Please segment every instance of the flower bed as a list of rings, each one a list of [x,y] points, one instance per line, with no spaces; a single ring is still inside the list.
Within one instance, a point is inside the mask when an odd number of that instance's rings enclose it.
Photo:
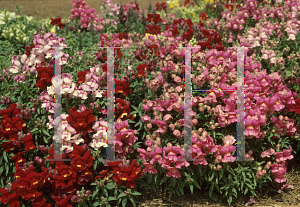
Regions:
[[[105,12],[100,16],[82,0],[73,0],[70,19],[53,18],[34,23],[30,17],[17,16],[3,10],[0,16],[0,32],[3,49],[0,64],[2,68],[0,76],[1,94],[8,94],[1,97],[0,123],[1,153],[0,159],[1,203],[5,206],[93,206],[136,205],[136,200],[143,190],[154,191],[161,189],[169,195],[183,195],[185,190],[204,189],[211,199],[219,202],[226,201],[229,205],[241,194],[255,198],[257,191],[269,186],[277,190],[294,187],[285,183],[287,166],[299,149],[300,109],[300,85],[298,41],[300,3],[296,0],[283,2],[249,0],[232,2],[192,2],[188,0],[181,6],[175,1],[156,4],[156,9],[141,13],[137,4],[119,6],[104,0]],[[239,57],[238,47],[244,47],[244,104],[245,161],[237,161],[237,121]],[[191,131],[190,146],[186,146],[187,118],[185,101],[186,53],[184,47],[191,47],[191,73],[192,89],[202,89],[191,94]],[[110,90],[114,90],[114,116],[115,122],[114,141],[110,143],[111,124],[108,118],[113,110],[108,103],[113,99]],[[63,47],[60,58],[61,80],[55,74],[57,63],[55,47]],[[111,68],[108,47],[113,47],[114,89],[110,88]],[[61,114],[55,100],[56,88],[61,90]],[[56,157],[57,142],[62,153],[62,160],[50,161]],[[115,154],[115,161],[106,159],[112,149]]]

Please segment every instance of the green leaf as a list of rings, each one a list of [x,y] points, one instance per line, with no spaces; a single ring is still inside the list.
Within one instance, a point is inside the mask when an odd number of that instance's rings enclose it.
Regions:
[[[227,200],[228,204],[230,205],[232,202],[232,196],[230,195]]]
[[[214,186],[213,183],[211,186],[210,184],[209,191],[209,197],[211,198]]]
[[[161,180],[160,185],[161,185],[165,182],[167,181],[168,177],[166,176]]]
[[[97,185],[99,184],[92,182],[94,183],[89,184],[92,185]]]
[[[51,135],[43,128],[42,129],[43,133],[49,136]]]
[[[111,182],[109,183],[107,183],[106,187],[108,190],[112,190],[114,187],[113,183]]]
[[[8,175],[9,171],[9,166],[7,165],[5,166],[6,170],[6,177]]]
[[[122,200],[122,207],[126,207],[127,199],[123,199],[125,200]]]
[[[134,107],[135,112],[141,111],[138,109],[138,108],[132,105],[130,105],[133,109]]]
[[[133,194],[132,195],[136,196],[141,195],[141,193],[136,191],[131,193]]]
[[[8,162],[7,153],[6,151],[3,151],[3,156],[6,162]]]
[[[129,199],[132,203],[134,207],[136,207],[136,203],[133,197],[129,197]]]
[[[245,188],[244,195],[246,195],[248,191],[248,188]]]
[[[95,197],[99,191],[99,189],[97,187],[96,190],[93,192],[92,197]]]
[[[190,188],[191,194],[193,194],[193,189],[194,187],[191,183]]]
[[[233,192],[236,198],[237,198],[237,192],[235,188],[232,188],[232,192]]]
[[[252,190],[253,190],[253,186],[247,183],[244,183]]]
[[[96,206],[94,207],[99,206],[100,203],[97,201],[96,200],[93,204],[93,206]]]
[[[122,193],[118,195],[117,199],[124,197],[126,197],[128,195],[123,192]]]
[[[108,192],[104,187],[103,192],[106,197],[108,197]]]
[[[117,198],[112,196],[109,196],[108,198],[108,202],[109,201],[117,200]]]

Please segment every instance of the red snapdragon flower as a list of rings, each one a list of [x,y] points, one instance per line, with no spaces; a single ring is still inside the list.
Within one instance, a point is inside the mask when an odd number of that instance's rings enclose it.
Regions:
[[[28,58],[30,55],[30,53],[31,49],[35,47],[35,45],[33,44],[31,44],[30,47],[28,46],[25,47],[26,51],[26,53],[25,53],[27,56]]]
[[[156,35],[161,33],[161,27],[157,25],[153,25],[151,26],[147,24],[145,28],[146,32],[147,33],[151,34],[155,34]]]
[[[207,21],[208,20],[208,16],[206,12],[202,12],[199,16],[200,21],[204,20]]]
[[[162,19],[161,19],[159,14],[155,14],[153,18],[153,22],[156,24],[162,22]]]
[[[115,81],[115,92],[116,94],[119,93],[123,94],[128,97],[129,93],[131,93],[131,90],[129,88],[130,84],[128,80],[124,80],[126,81]]]
[[[23,138],[23,140],[25,144],[25,151],[30,151],[28,150],[36,149],[36,146],[34,145],[32,140],[33,140],[31,132],[30,134]]]
[[[128,33],[124,32],[125,33],[119,33],[118,38],[120,40],[125,39],[129,39]]]
[[[157,58],[159,56],[159,52],[158,45],[156,44],[152,44],[150,47],[150,48],[153,54],[154,53],[155,53]]]
[[[163,9],[166,13],[166,9],[167,7],[166,2],[161,2],[163,3],[157,2],[156,5],[156,11],[161,11]]]
[[[34,85],[40,88],[42,91],[47,85],[47,83],[51,83],[51,80],[54,75],[54,68],[52,67],[38,67],[37,72],[38,70],[38,76],[37,76],[39,79],[37,83]]]
[[[96,120],[96,116],[95,118],[92,114],[92,110],[90,109],[85,110],[87,111],[80,112],[76,111],[75,107],[74,107],[70,109],[69,110],[69,115],[66,119],[69,123],[76,131],[78,133],[83,132],[83,136],[87,145],[88,141],[86,136],[87,132],[91,132],[93,131],[90,125],[92,122]]]
[[[9,108],[3,109],[5,110],[0,110],[0,116],[3,118],[1,119],[7,118],[18,117],[16,116],[20,115],[20,109],[15,107],[17,107],[17,105],[13,103],[14,104],[10,104]]]
[[[140,61],[142,61],[146,58],[146,54],[149,52],[147,51],[144,52],[147,53],[143,55],[140,53],[142,53],[141,49],[140,51],[133,51],[134,55],[135,53],[135,58]]]
[[[55,25],[59,26],[60,30],[62,28],[64,28],[64,24],[62,22],[61,24],[61,19],[63,18],[59,17],[54,19],[52,17],[51,19],[51,23],[50,24],[54,26]]]
[[[77,74],[78,80],[77,85],[82,84],[80,83],[85,83],[85,77],[87,74],[87,72],[85,71],[79,71]]]
[[[192,39],[194,31],[195,30],[189,29],[188,28],[187,32],[184,32],[182,36],[182,38],[188,40],[188,41]]]
[[[131,111],[131,108],[130,110],[129,105],[126,105],[126,101],[124,99],[118,98],[116,100],[116,115],[114,116],[119,117],[116,119],[120,119],[119,118],[124,121],[124,120],[128,119],[133,120],[136,116],[135,114],[131,114],[129,117],[129,115]]]
[[[149,22],[151,22],[152,16],[152,14],[147,14],[147,18],[145,20]]]
[[[294,111],[298,114],[300,114],[300,98],[298,97],[295,99],[296,105],[294,109]]]

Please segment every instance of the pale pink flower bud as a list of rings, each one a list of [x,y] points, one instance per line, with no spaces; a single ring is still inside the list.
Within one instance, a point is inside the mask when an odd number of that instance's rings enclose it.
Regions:
[[[217,170],[219,170],[223,167],[220,165],[219,165],[217,166]]]
[[[165,122],[169,122],[173,117],[169,114],[166,114],[163,119]]]
[[[279,143],[276,145],[276,148],[279,152],[280,147],[281,147]]]
[[[169,127],[173,132],[175,129],[175,125],[174,124],[170,124]]]
[[[147,129],[150,130],[152,129],[152,124],[151,123],[147,123]]]
[[[179,130],[174,130],[173,133],[173,135],[177,137],[177,138],[181,138],[181,134]]]
[[[197,125],[198,124],[198,120],[197,119],[193,119],[192,121],[192,125],[193,127]]]

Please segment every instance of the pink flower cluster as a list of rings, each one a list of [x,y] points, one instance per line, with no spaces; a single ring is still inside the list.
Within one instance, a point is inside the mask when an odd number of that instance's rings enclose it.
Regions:
[[[73,5],[71,6],[76,8],[71,10],[71,14],[72,14],[70,18],[73,19],[80,19],[80,23],[81,27],[86,28],[90,28],[91,20],[93,21],[93,26],[96,30],[100,31],[103,27],[98,27],[97,23],[101,21],[105,18],[100,18],[98,17],[95,9],[88,6],[87,6],[85,1],[83,0],[73,0],[72,4]]]
[[[172,176],[176,178],[180,178],[182,176],[181,175],[178,170],[182,168],[183,166],[187,167],[190,165],[184,158],[184,152],[182,148],[178,145],[176,146],[172,146],[172,144],[168,142],[167,147],[163,148],[157,146],[161,144],[160,138],[157,137],[153,144],[153,138],[155,138],[155,135],[151,138],[148,134],[146,142],[147,147],[148,145],[147,151],[138,147],[137,150],[140,154],[138,157],[143,159],[143,164],[145,167],[143,170],[144,174],[148,172],[153,174],[157,173],[157,171],[154,166],[156,162],[162,166],[163,168],[168,170],[168,172],[166,176],[170,177]]]
[[[18,74],[22,71],[22,75],[16,76],[18,77],[13,80],[18,81],[19,79],[24,80],[24,75],[29,76],[32,74],[37,74],[37,68],[42,65],[40,64],[46,60],[50,62],[54,59],[55,49],[50,47],[66,47],[65,38],[57,37],[56,34],[50,33],[46,33],[45,35],[39,34],[35,34],[33,42],[34,46],[31,50],[28,57],[25,53],[21,56],[12,56],[12,66],[9,70],[11,73]],[[61,51],[61,64],[63,65],[67,64],[68,58],[69,60],[69,55]]]
[[[137,134],[137,131],[128,128],[128,121],[121,121],[121,119],[118,119],[117,122],[116,127],[116,131],[117,129],[118,133],[115,133],[115,140],[114,142],[115,150],[117,153],[118,157],[122,158],[126,158],[128,152],[132,153],[134,152],[133,147],[132,145],[139,139],[135,136],[133,135]]]
[[[281,152],[279,152],[280,148],[280,147],[279,143],[276,147],[277,148],[277,152],[275,152],[275,150],[271,148],[263,152],[262,151],[261,157],[269,157],[273,155],[277,156],[276,157],[275,163],[273,164],[269,161],[265,167],[264,166],[265,169],[261,171],[262,167],[258,167],[258,171],[256,177],[258,179],[262,177],[263,177],[266,172],[267,169],[268,171],[271,167],[271,171],[275,181],[279,183],[281,183],[286,182],[286,178],[285,176],[287,169],[286,165],[286,161],[289,160],[293,159],[293,155],[291,155],[292,149],[290,145],[289,148],[290,149],[285,149]]]

